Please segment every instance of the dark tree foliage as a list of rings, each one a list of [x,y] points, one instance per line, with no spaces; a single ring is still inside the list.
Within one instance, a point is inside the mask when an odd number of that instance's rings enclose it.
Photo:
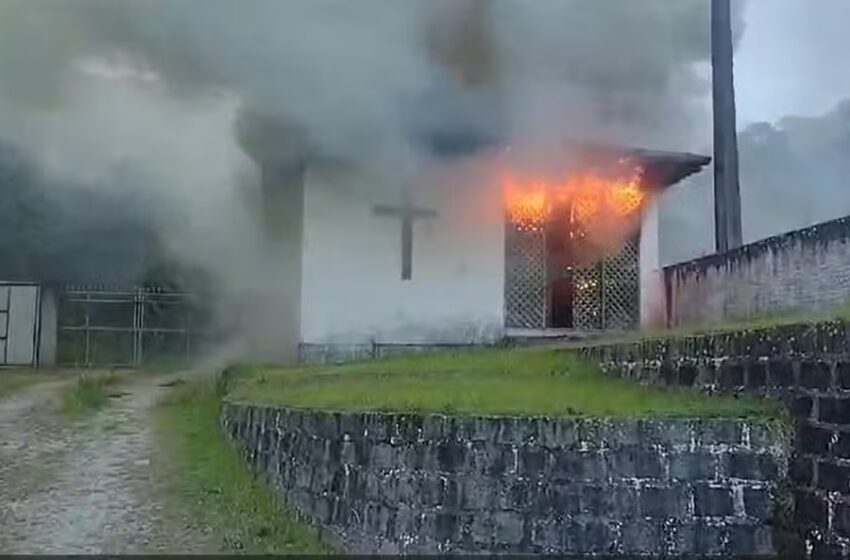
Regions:
[[[4,144],[0,144],[0,277],[4,280],[28,280],[39,279],[42,269],[47,268],[46,263],[49,254],[47,240],[54,237],[55,222],[49,220],[51,213],[50,204],[42,191],[38,188],[35,170],[16,149]]]
[[[158,267],[155,279],[165,282],[169,275],[161,256],[157,254],[150,206],[117,189],[88,188],[52,182],[46,179],[17,148],[0,142],[0,280],[14,280],[65,283],[88,283],[129,285],[144,282],[149,266]]]

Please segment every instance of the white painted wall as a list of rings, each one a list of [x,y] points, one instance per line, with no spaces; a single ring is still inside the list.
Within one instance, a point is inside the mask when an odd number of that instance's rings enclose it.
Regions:
[[[414,204],[439,211],[437,218],[417,219],[414,225],[412,281],[401,281],[401,219],[373,214],[374,205],[399,205],[402,185],[389,184],[363,170],[316,168],[308,170],[305,187],[301,329],[301,342],[312,344],[346,343],[462,343],[492,341],[503,334],[504,223],[498,187],[465,173],[424,181],[415,189]]]
[[[640,280],[640,327],[658,327],[664,325],[665,317],[665,300],[663,276],[660,259],[660,245],[659,212],[657,201],[653,201],[643,209],[639,252]]]

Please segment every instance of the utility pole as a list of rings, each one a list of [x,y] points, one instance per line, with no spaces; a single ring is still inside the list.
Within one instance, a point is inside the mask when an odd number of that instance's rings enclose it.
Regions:
[[[720,253],[740,247],[742,243],[741,209],[733,68],[733,55],[730,0],[711,0],[711,40],[713,108],[715,224],[716,251]]]

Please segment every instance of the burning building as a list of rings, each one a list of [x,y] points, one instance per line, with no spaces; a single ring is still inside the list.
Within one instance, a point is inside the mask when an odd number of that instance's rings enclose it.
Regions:
[[[494,341],[519,329],[609,329],[646,322],[661,305],[648,280],[658,269],[654,196],[705,163],[704,157],[585,146],[701,147],[706,87],[701,71],[709,55],[708,8],[703,0],[639,2],[516,2],[512,0],[371,0],[338,6],[333,2],[256,2],[236,15],[230,2],[176,3],[121,2],[109,8],[78,1],[58,11],[25,2],[3,14],[11,32],[0,34],[7,52],[43,52],[33,72],[33,60],[4,57],[3,123],[52,175],[94,188],[144,192],[157,245],[169,260],[201,272],[200,288],[213,294],[215,328],[233,339],[228,353],[263,360],[370,352],[381,345],[463,344]],[[73,39],[32,45],[48,23],[50,36]]]
[[[655,199],[662,190],[698,171],[709,162],[709,158],[692,154],[604,148],[583,149],[580,167],[553,179],[516,179],[511,176],[505,182],[506,222],[505,239],[505,332],[523,330],[572,329],[586,331],[627,329],[659,322],[663,314],[658,246],[658,220]]]
[[[558,92],[558,103],[531,101],[556,73],[541,53],[557,53],[558,41],[535,54],[514,52],[523,41],[496,25],[504,20],[492,11],[503,6],[490,0],[428,2],[433,9],[424,28],[429,84],[413,105],[402,103],[400,132],[383,157],[334,155],[317,145],[294,123],[271,124],[274,118],[248,119],[241,142],[261,168],[269,239],[285,269],[273,314],[287,319],[285,327],[275,321],[275,343],[289,357],[316,360],[373,356],[383,348],[490,343],[511,335],[622,329],[659,320],[663,307],[655,199],[661,191],[707,165],[709,158],[695,155],[609,147],[612,138],[627,142],[665,124],[642,85],[635,90],[614,79],[594,80],[600,67],[616,75],[622,68],[610,61],[585,61],[573,57],[559,72],[578,81]],[[357,145],[367,148],[381,136],[364,135]],[[636,126],[609,127],[618,118]],[[535,117],[544,106],[548,113],[541,124]],[[539,25],[545,10],[531,18]],[[569,127],[572,141],[560,133]]]
[[[371,356],[385,348],[487,344],[511,335],[623,329],[652,322],[662,309],[657,217],[654,202],[659,192],[704,167],[710,158],[689,154],[601,148],[564,149],[571,164],[538,175],[513,164],[509,149],[484,143],[471,150],[459,140],[451,149],[431,147],[442,164],[413,178],[408,185],[392,184],[385,175],[359,164],[312,156],[308,152],[254,153],[260,164],[266,193],[263,212],[273,216],[268,234],[286,260],[288,279],[280,294],[288,325],[281,337],[289,356],[311,361]]]

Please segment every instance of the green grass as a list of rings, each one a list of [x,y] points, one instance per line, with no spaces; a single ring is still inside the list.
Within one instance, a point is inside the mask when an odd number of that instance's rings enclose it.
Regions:
[[[62,397],[63,411],[70,416],[79,417],[92,413],[106,406],[109,400],[109,387],[118,382],[120,378],[118,374],[111,372],[87,372],[79,375],[75,383],[68,386],[63,390]]]
[[[230,400],[336,410],[410,411],[465,414],[602,416],[607,417],[730,417],[781,416],[779,405],[753,397],[721,397],[704,395],[690,389],[652,387],[603,375],[599,368],[566,351],[535,348],[485,350],[412,356],[340,365],[291,368],[252,367],[242,369],[231,382]]]
[[[163,442],[172,463],[173,507],[187,512],[186,516],[196,528],[211,527],[216,529],[222,551],[255,554],[310,554],[331,552],[330,548],[321,542],[314,530],[298,520],[289,508],[275,500],[273,491],[260,479],[254,476],[245,462],[224,438],[219,428],[220,394],[212,382],[195,381],[175,388],[156,410],[155,431]]]

